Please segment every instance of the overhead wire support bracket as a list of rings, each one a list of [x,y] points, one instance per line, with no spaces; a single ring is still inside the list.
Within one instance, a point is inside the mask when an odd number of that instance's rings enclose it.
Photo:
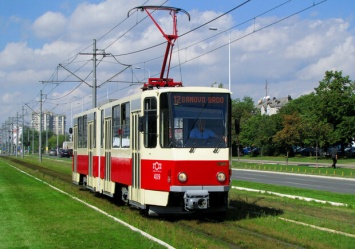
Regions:
[[[175,42],[178,38],[177,23],[177,19],[176,14],[179,12],[184,12],[188,17],[189,22],[190,20],[190,16],[188,12],[180,8],[171,7],[165,6],[140,6],[132,9],[127,13],[128,18],[133,10],[138,10],[145,11],[152,20],[167,41],[167,45],[159,78],[149,78],[147,84],[146,82],[142,88],[144,90],[149,89],[155,87],[159,88],[160,87],[164,87],[168,86],[169,87],[182,86],[182,82],[174,82],[174,79],[169,78],[169,74],[172,55],[173,47]],[[173,20],[173,34],[166,34],[152,15],[149,10],[165,10],[170,11],[170,15],[172,16]],[[166,70],[166,78],[164,76]],[[167,65],[168,62],[168,67]]]
[[[67,71],[82,82],[83,84],[84,82],[87,86],[92,87],[91,85],[84,80],[82,79],[78,76],[69,70],[65,67],[62,65],[60,64],[58,65]]]

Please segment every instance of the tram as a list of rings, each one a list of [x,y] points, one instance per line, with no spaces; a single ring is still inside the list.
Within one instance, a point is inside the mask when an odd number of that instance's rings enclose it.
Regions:
[[[181,82],[175,82],[171,79],[162,75],[165,70],[165,64],[160,78],[150,78],[139,93],[116,100],[78,114],[74,116],[73,139],[74,143],[73,156],[72,177],[73,183],[84,186],[93,191],[116,198],[129,205],[145,211],[150,215],[205,213],[226,212],[228,207],[228,195],[230,187],[231,171],[231,107],[230,91],[226,89],[209,87],[183,87]],[[163,6],[164,10],[177,11],[182,10]],[[163,7],[144,6],[144,9],[155,9]],[[208,130],[208,135],[202,135]],[[165,57],[163,64],[167,61]]]

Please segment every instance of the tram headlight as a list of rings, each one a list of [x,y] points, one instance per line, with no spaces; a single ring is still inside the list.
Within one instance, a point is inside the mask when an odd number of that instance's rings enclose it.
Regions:
[[[222,172],[218,172],[217,176],[217,180],[220,182],[224,182],[226,179],[226,175]]]
[[[187,180],[187,176],[184,172],[180,172],[178,175],[178,178],[180,182],[186,182]]]

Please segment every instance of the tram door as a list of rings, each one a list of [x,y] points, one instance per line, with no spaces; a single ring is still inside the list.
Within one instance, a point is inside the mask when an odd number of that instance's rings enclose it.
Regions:
[[[112,187],[113,185],[111,181],[111,157],[112,137],[112,122],[111,118],[107,118],[106,120],[105,118],[105,125],[104,129],[105,143],[105,170],[104,174],[105,178],[104,183],[104,190],[103,188],[104,193],[108,194],[113,193]]]
[[[94,132],[93,126],[94,126],[93,122],[89,122],[91,123],[88,123],[88,135],[87,139],[88,153],[89,158],[88,159],[88,183],[87,181],[88,186],[93,188],[94,186],[93,167],[93,144],[94,138],[93,140]]]
[[[144,196],[141,196],[141,173],[140,152],[140,148],[139,125],[139,112],[135,112],[131,114],[132,126],[131,133],[132,131],[131,137],[132,135],[132,184],[130,194],[130,200],[142,203],[141,200]]]

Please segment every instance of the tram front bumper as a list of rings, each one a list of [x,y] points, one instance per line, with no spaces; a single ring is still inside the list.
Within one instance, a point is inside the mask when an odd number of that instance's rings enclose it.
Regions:
[[[209,192],[206,190],[187,190],[184,194],[184,196],[185,210],[188,211],[194,210],[199,209],[197,210],[203,209],[207,209],[209,206]]]

